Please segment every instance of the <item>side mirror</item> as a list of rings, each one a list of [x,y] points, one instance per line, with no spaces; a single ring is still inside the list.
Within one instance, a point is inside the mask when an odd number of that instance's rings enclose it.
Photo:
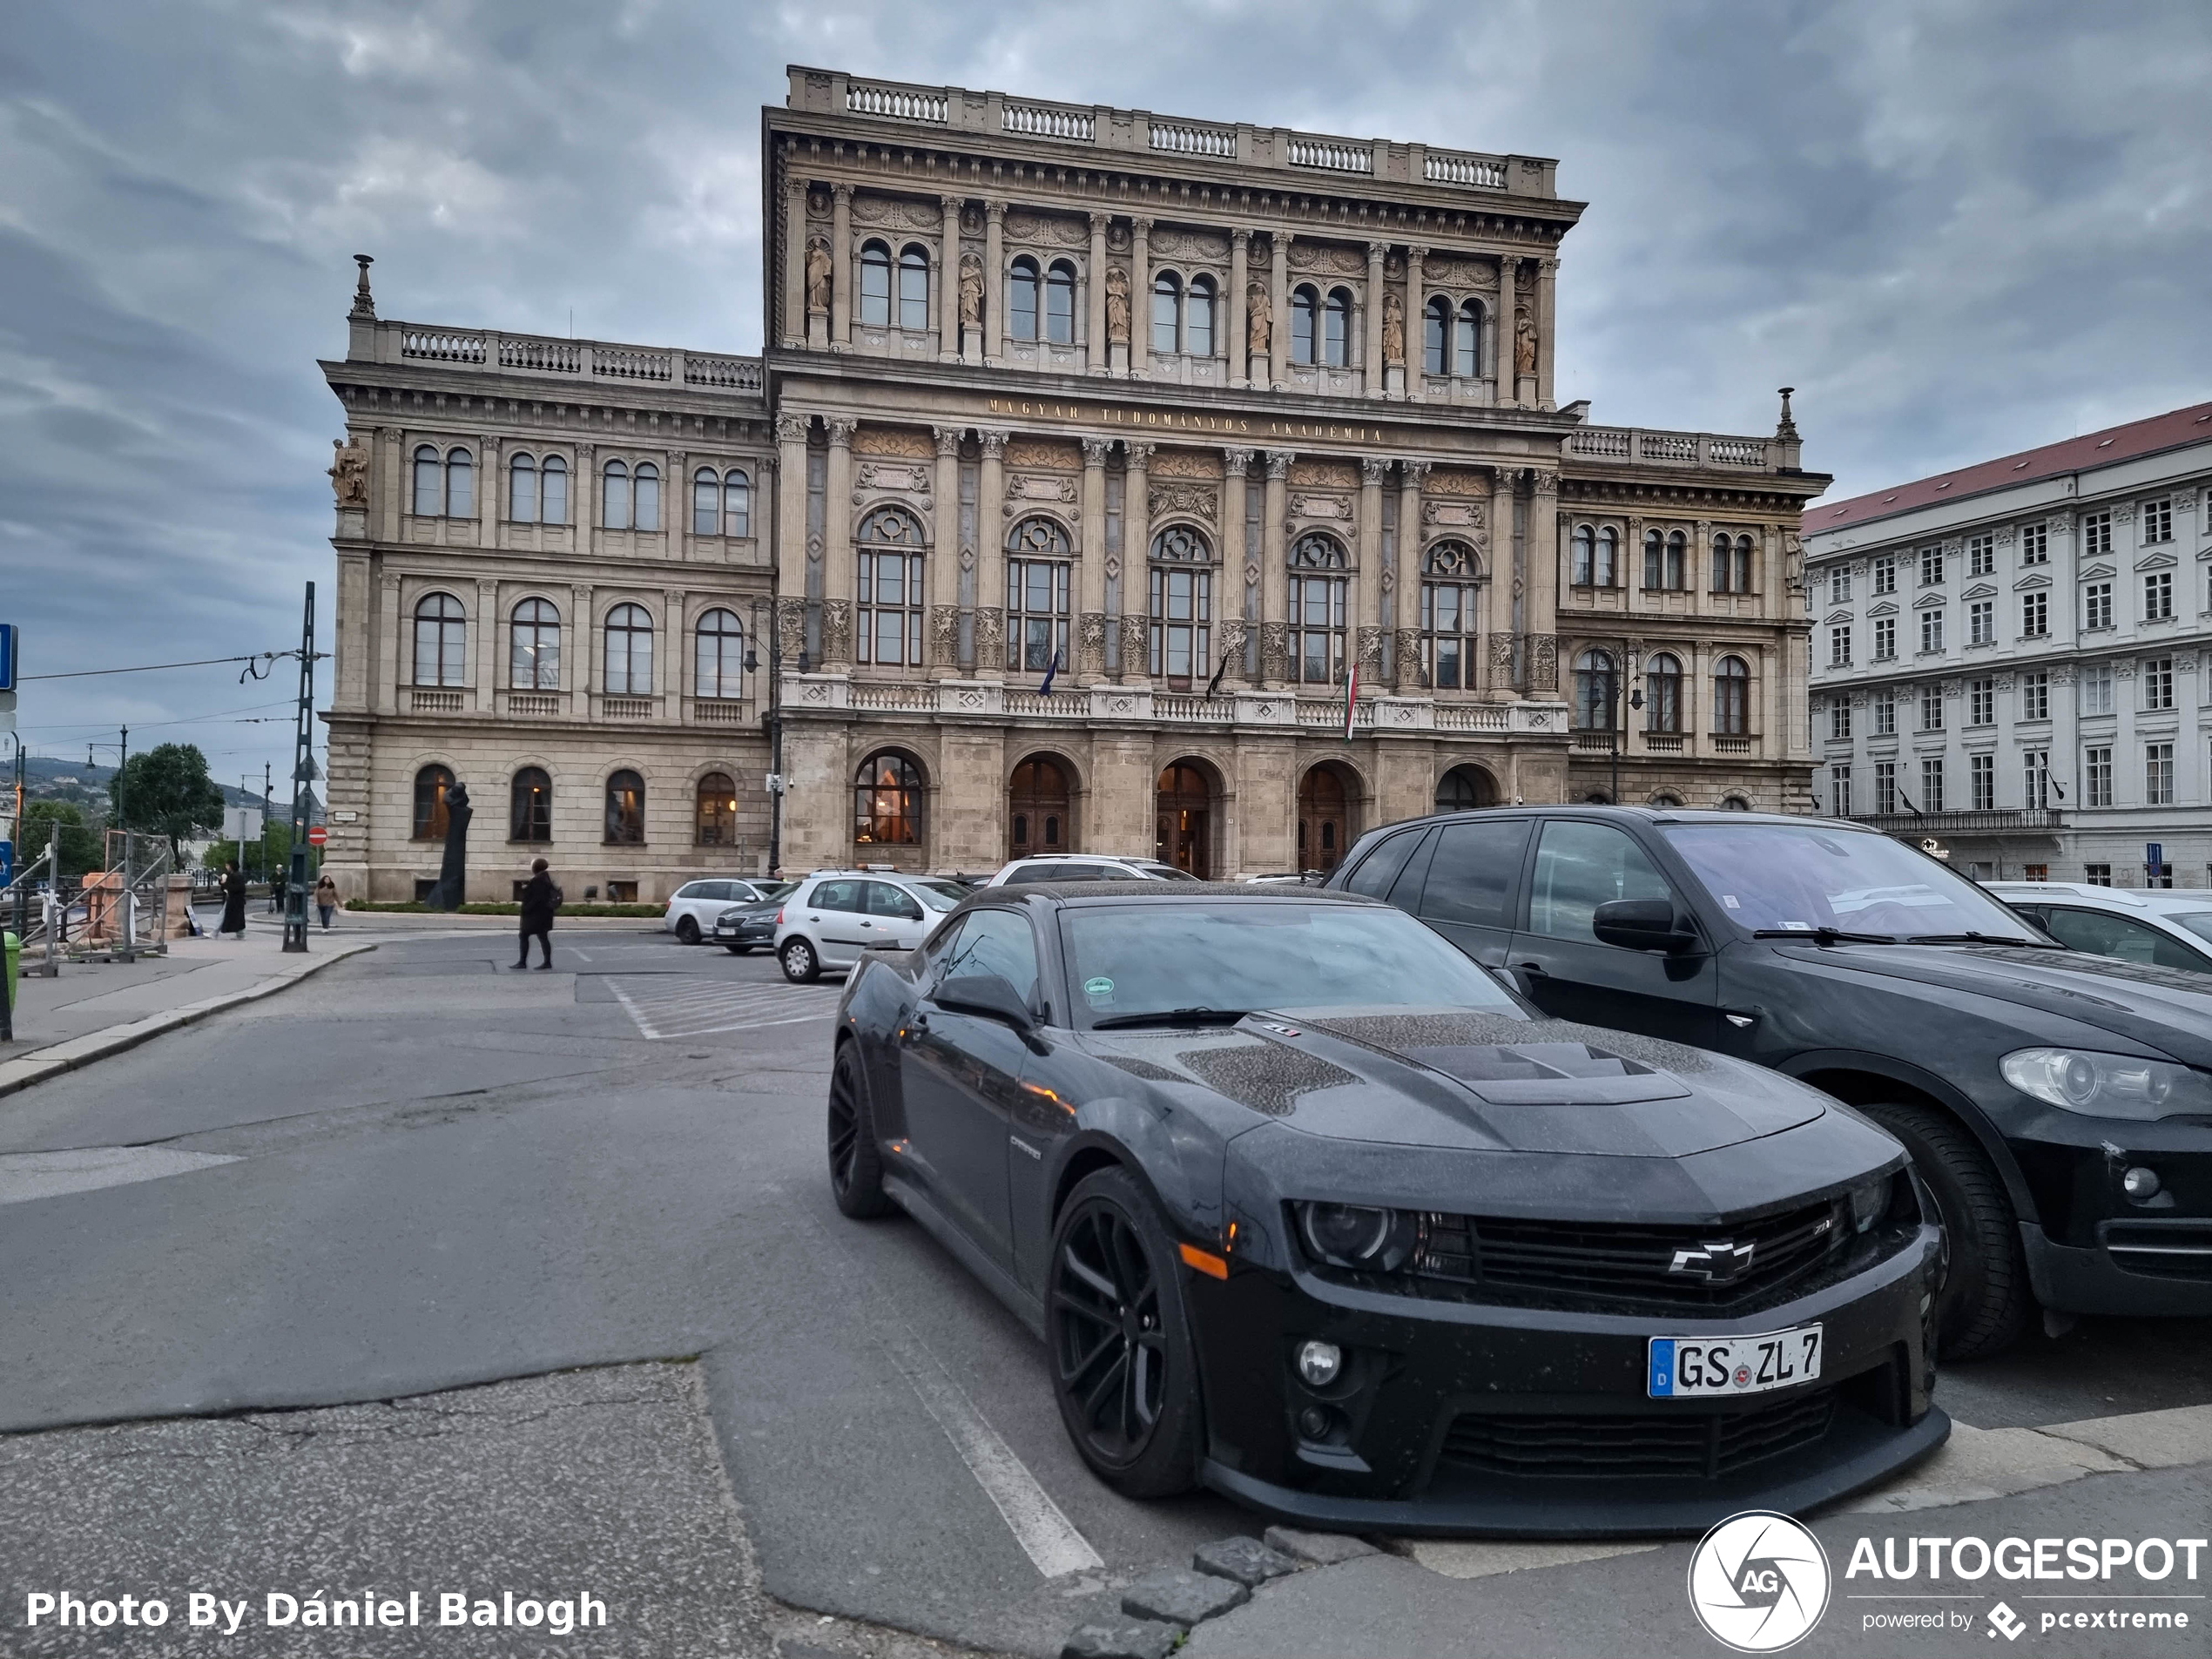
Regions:
[[[1013,985],[1001,975],[991,974],[961,975],[947,980],[934,994],[933,1000],[943,1008],[1001,1020],[1025,1035],[1035,1028],[1036,1017]]]
[[[1593,934],[1601,942],[1631,949],[1682,954],[1696,949],[1701,942],[1697,934],[1677,919],[1671,901],[1664,899],[1618,900],[1598,905],[1593,915]]]

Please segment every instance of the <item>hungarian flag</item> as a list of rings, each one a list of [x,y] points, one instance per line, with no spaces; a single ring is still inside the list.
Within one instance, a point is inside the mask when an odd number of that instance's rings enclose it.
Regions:
[[[1359,688],[1358,664],[1355,660],[1348,666],[1345,685],[1344,735],[1345,740],[1351,740],[1353,735],[1354,719]]]

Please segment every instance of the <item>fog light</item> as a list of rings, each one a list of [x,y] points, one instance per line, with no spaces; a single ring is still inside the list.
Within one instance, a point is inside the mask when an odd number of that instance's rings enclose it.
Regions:
[[[2141,1201],[2155,1197],[2161,1190],[2161,1183],[2156,1172],[2148,1167],[2136,1166],[2128,1169],[2123,1174],[2121,1184],[2125,1195],[2132,1200]]]
[[[1309,1340],[1301,1346],[1297,1358],[1298,1371],[1307,1385],[1317,1387],[1325,1386],[1337,1378],[1341,1369],[1342,1357],[1337,1345],[1319,1340]]]
[[[1301,1411],[1298,1417],[1298,1426],[1301,1435],[1309,1441],[1321,1441],[1327,1438],[1331,1426],[1331,1417],[1328,1412],[1318,1406],[1310,1406]]]

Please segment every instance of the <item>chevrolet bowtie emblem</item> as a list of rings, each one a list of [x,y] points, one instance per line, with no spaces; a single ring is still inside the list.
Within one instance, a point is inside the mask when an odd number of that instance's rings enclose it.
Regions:
[[[1750,1268],[1757,1244],[1753,1243],[1736,1244],[1732,1241],[1719,1241],[1676,1249],[1668,1271],[1719,1284],[1733,1281]]]

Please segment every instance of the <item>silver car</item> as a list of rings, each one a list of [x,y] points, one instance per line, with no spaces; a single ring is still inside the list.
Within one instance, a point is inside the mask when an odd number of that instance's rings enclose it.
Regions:
[[[968,895],[969,889],[952,880],[864,871],[816,872],[786,898],[778,917],[773,946],[786,977],[792,982],[812,982],[824,971],[849,971],[869,948],[912,948],[921,946],[945,915]]]

